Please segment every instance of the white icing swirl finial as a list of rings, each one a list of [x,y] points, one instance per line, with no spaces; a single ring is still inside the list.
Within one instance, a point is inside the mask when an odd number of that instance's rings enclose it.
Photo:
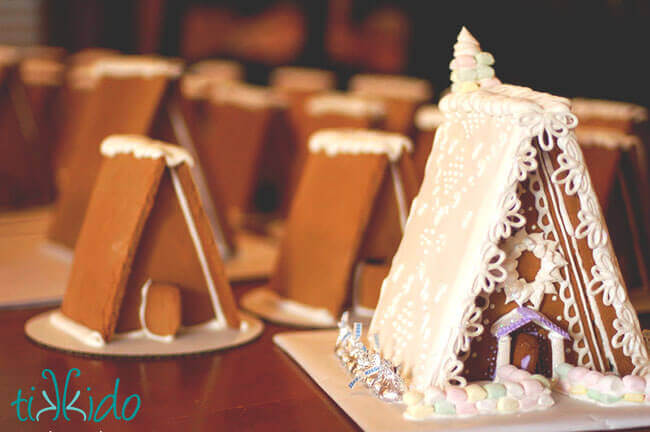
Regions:
[[[493,69],[494,59],[490,53],[481,51],[480,44],[472,34],[468,31],[466,27],[462,27],[454,47],[454,58],[450,64],[452,87],[452,92],[467,92],[476,90],[480,87],[489,87],[501,83],[496,77]]]

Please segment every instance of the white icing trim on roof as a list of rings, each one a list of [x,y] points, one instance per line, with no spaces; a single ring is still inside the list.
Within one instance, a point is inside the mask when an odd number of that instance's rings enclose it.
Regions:
[[[648,120],[648,111],[645,107],[626,102],[580,98],[574,98],[571,101],[572,112],[580,118],[601,118],[607,120],[629,120],[637,122],[642,122]]]
[[[294,90],[315,91],[332,89],[335,85],[335,77],[333,72],[327,70],[295,67],[280,67],[273,70],[270,79],[271,86],[283,89]]]
[[[118,154],[131,154],[136,158],[145,158],[156,159],[164,157],[168,166],[173,167],[182,163],[186,163],[191,166],[195,163],[187,151],[180,147],[153,140],[143,136],[137,135],[111,135],[104,139],[101,145],[101,154],[108,157],[113,157]]]
[[[205,60],[193,64],[189,68],[190,73],[194,75],[198,75],[226,80],[238,81],[242,79],[243,73],[242,65],[237,62],[229,60]]]
[[[356,94],[371,96],[413,100],[418,101],[426,101],[432,97],[432,92],[431,85],[426,80],[412,77],[391,75],[359,74],[352,77],[349,84],[350,91]]]
[[[397,161],[401,156],[403,151],[412,152],[412,144],[410,139],[400,134],[359,129],[324,129],[313,134],[309,141],[309,148],[310,152],[318,152],[322,151],[331,157],[340,154],[385,154],[392,161]]]
[[[224,83],[233,82],[236,80],[225,76],[194,73],[183,75],[180,81],[181,91],[184,96],[190,99],[208,99],[214,86]]]
[[[19,68],[22,81],[30,85],[60,85],[63,79],[64,66],[60,62],[48,59],[34,58],[22,60]]]
[[[432,130],[436,128],[442,124],[445,120],[445,116],[436,105],[427,105],[421,107],[416,111],[415,120],[416,127],[421,130]]]
[[[101,58],[92,63],[92,74],[98,78],[106,76],[123,77],[144,77],[148,78],[156,76],[179,77],[182,71],[182,64],[178,61],[159,58],[134,56],[115,56],[109,57]]]
[[[579,127],[576,130],[576,137],[580,146],[587,146],[602,147],[610,149],[628,149],[640,145],[641,141],[638,136],[626,134],[612,129],[596,127]]]
[[[286,104],[284,100],[270,88],[237,83],[226,83],[215,87],[211,95],[211,100],[216,103],[233,105],[251,109],[260,109],[285,106]]]
[[[367,117],[378,118],[384,116],[386,111],[384,103],[380,101],[356,95],[332,92],[312,97],[307,102],[306,106],[307,112],[313,115],[335,114],[353,117]]]
[[[544,112],[548,114],[573,116],[570,111],[570,101],[565,98],[535,91],[529,88],[504,84],[501,84],[469,92],[450,93],[440,101],[439,106],[442,112],[448,114],[453,113],[460,114],[464,113],[477,112],[492,116],[519,116]]]

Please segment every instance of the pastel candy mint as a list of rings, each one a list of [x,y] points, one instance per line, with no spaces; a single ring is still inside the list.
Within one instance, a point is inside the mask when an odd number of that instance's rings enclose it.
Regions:
[[[414,419],[423,419],[431,416],[434,414],[434,410],[433,406],[425,405],[415,405],[413,406],[409,406],[406,411],[406,415]]]
[[[575,368],[571,365],[567,363],[562,363],[555,368],[555,371],[560,378],[565,379],[567,378],[569,371]]]
[[[494,64],[495,62],[494,58],[492,54],[488,52],[480,52],[475,55],[475,58],[478,64],[482,65],[486,65],[490,66]]]
[[[478,85],[474,82],[456,82],[451,85],[452,92],[460,92],[462,93],[474,91],[479,89]]]
[[[584,385],[580,384],[574,384],[570,389],[570,393],[574,395],[583,395],[587,393],[587,389]]]
[[[551,385],[549,380],[545,376],[538,374],[533,374],[535,375],[531,375],[531,379],[533,379],[539,382],[546,388],[550,388]]]
[[[461,403],[456,404],[456,413],[459,415],[473,415],[478,414],[478,411],[476,407],[473,403],[463,402],[459,402]]]
[[[623,398],[626,401],[630,402],[639,403],[644,402],[646,396],[642,393],[626,393]]]
[[[503,397],[498,400],[497,404],[497,408],[499,412],[507,413],[516,412],[519,408],[519,402],[515,399],[508,397]]]
[[[404,403],[409,406],[416,405],[420,403],[422,401],[423,397],[422,393],[420,393],[416,391],[409,391],[405,393],[404,392],[402,399],[403,403]]]
[[[455,57],[455,66],[460,69],[465,68],[473,68],[477,66],[477,62],[474,56],[468,55],[462,55]]]
[[[624,389],[623,382],[618,376],[612,375],[605,375],[600,381],[597,386],[599,390],[603,393],[611,394],[620,396],[624,393]]]
[[[505,385],[507,395],[512,398],[519,399],[523,397],[525,393],[524,388],[520,384],[510,381],[507,381],[503,382],[504,387]]]
[[[506,395],[506,390],[505,386],[499,383],[489,383],[484,385],[484,389],[486,390],[489,399],[498,399]]]
[[[434,407],[436,414],[452,415],[456,413],[456,410],[454,404],[446,400],[440,400],[435,402]]]
[[[467,396],[467,402],[476,402],[487,398],[487,393],[484,388],[480,385],[476,384],[469,384],[465,389]]]
[[[478,66],[476,69],[476,75],[478,80],[488,79],[494,77],[495,73],[494,69],[492,67],[488,66]]]
[[[514,366],[509,364],[508,365],[500,366],[496,372],[497,379],[498,378],[502,380],[509,380],[512,374],[519,370]]]
[[[476,406],[479,411],[484,412],[492,412],[496,410],[497,404],[497,400],[495,399],[486,399],[476,402]]]
[[[476,81],[477,79],[477,73],[476,69],[472,68],[473,69],[458,69],[454,71],[459,81],[463,82],[472,81]]]
[[[467,401],[467,395],[465,391],[462,387],[457,387],[448,387],[446,390],[446,396],[448,400],[454,403],[463,402]]]
[[[538,401],[539,406],[548,407],[554,405],[554,401],[551,395],[549,394],[545,394],[541,395]]]
[[[581,382],[584,377],[589,371],[589,370],[583,367],[574,367],[568,374],[568,378],[572,384],[575,383],[581,383]]]
[[[603,376],[600,372],[594,371],[590,371],[584,376],[583,380],[584,384],[588,387],[592,387],[597,385],[603,377]]]
[[[436,401],[441,400],[445,398],[444,392],[440,390],[440,389],[436,387],[432,387],[432,388],[427,389],[424,394],[424,403],[429,405],[433,405]]]
[[[521,380],[521,386],[523,387],[524,391],[527,396],[536,396],[540,394],[544,391],[545,387],[537,380],[530,378],[532,379]]]
[[[623,376],[622,381],[625,389],[632,393],[643,393],[645,389],[646,383],[644,378],[639,376],[633,375],[628,375],[624,377]]]
[[[534,408],[538,405],[538,398],[536,397],[525,397],[519,401],[521,410],[530,410]]]

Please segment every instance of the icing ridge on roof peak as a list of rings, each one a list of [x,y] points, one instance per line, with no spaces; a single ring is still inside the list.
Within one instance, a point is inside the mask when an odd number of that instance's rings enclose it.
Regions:
[[[532,112],[545,113],[553,113],[573,116],[570,110],[570,103],[568,99],[541,92],[535,91],[527,87],[504,84],[500,84],[487,88],[483,88],[469,92],[453,92],[444,97],[440,102],[439,107],[443,113],[460,113],[479,112],[492,116],[517,116]]]
[[[393,162],[398,160],[404,151],[412,152],[412,144],[409,138],[400,134],[368,130],[366,129],[349,129],[341,128],[339,129],[324,129],[315,133],[310,137],[309,144],[309,148],[310,152],[315,152],[324,151],[327,155],[332,156],[340,154],[384,154]]]
[[[171,167],[186,163],[191,166],[195,163],[189,153],[181,147],[150,139],[144,136],[138,135],[110,135],[104,139],[101,145],[101,154],[108,157],[113,157],[119,154],[131,154],[136,158],[143,158],[154,159],[165,158],[166,164]]]

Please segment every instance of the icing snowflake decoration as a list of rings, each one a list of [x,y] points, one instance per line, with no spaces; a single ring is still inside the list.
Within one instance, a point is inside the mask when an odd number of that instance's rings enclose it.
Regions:
[[[506,279],[503,284],[507,303],[513,301],[522,307],[527,301],[531,304],[533,309],[538,310],[545,294],[558,294],[554,283],[564,283],[560,269],[567,264],[555,241],[545,240],[542,234],[528,234],[523,228],[505,243],[504,247],[507,257],[504,264],[507,274]],[[539,261],[540,267],[532,281],[528,282],[518,274],[519,259],[524,252],[531,252]]]
[[[482,52],[478,42],[465,27],[463,27],[454,46],[454,57],[450,64],[452,87],[452,92],[466,92],[476,90],[480,87],[490,87],[501,83],[495,76],[495,72],[492,66],[494,63],[494,57],[488,52]]]

